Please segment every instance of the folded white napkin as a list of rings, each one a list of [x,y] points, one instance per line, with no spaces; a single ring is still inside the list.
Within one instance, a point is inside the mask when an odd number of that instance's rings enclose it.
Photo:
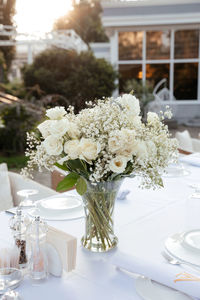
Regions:
[[[171,265],[168,263],[163,261],[162,263],[157,261],[151,262],[145,258],[143,259],[137,257],[133,255],[129,255],[118,251],[117,252],[108,256],[108,262],[118,267],[128,271],[136,274],[140,274],[153,280],[189,295],[193,297],[200,298],[200,273],[191,271],[191,269],[188,271],[184,270],[181,266]]]
[[[183,156],[180,157],[180,161],[194,166],[200,167],[200,153],[196,153],[192,154]]]

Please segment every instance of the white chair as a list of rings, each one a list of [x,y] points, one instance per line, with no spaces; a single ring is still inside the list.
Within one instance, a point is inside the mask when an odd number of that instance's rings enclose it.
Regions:
[[[176,132],[175,136],[178,141],[179,145],[179,149],[192,153],[196,152],[200,152],[200,139],[192,138],[189,133],[188,130],[186,130],[182,132]]]
[[[21,197],[17,195],[17,191],[24,189],[34,189],[38,190],[38,194],[31,196],[31,199],[36,200],[59,194],[56,191],[51,189],[32,180],[28,179],[26,179],[22,176],[16,173],[12,172],[8,172],[9,178],[10,179],[11,191],[13,199],[14,206],[19,205],[19,204],[22,199]]]

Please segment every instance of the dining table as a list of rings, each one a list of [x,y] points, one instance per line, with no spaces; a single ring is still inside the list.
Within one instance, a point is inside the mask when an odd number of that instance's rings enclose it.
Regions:
[[[141,189],[140,184],[141,178],[137,177],[125,179],[121,187],[120,192],[129,191],[125,198],[118,198],[115,203],[114,220],[114,227],[115,233],[119,240],[117,248],[105,253],[97,253],[91,252],[83,248],[81,244],[81,239],[85,230],[85,222],[84,217],[75,220],[57,221],[47,221],[48,224],[77,237],[77,255],[76,268],[70,273],[63,272],[62,277],[55,277],[50,275],[46,281],[38,283],[33,283],[27,275],[17,289],[23,300],[43,300],[41,299],[56,300],[111,300],[139,300],[143,299],[136,293],[135,284],[138,274],[138,268],[134,271],[134,263],[130,262],[133,266],[133,271],[128,270],[120,265],[117,265],[117,255],[122,256],[127,260],[132,257],[144,264],[143,269],[147,261],[147,268],[154,268],[154,263],[163,269],[163,275],[174,268],[180,269],[180,273],[184,271],[184,265],[176,266],[170,265],[160,253],[163,251],[166,238],[173,234],[187,230],[200,228],[200,205],[189,197],[194,191],[190,185],[200,183],[200,167],[184,165],[190,173],[186,176],[163,176],[164,187],[156,190],[150,189]],[[5,212],[0,212],[0,238],[8,240],[12,238],[8,223],[11,215]],[[177,287],[180,285],[187,285],[187,282],[177,282]],[[200,282],[194,282],[194,284],[200,285]],[[198,298],[191,299],[200,299],[200,294]],[[112,260],[114,256],[116,260]]]

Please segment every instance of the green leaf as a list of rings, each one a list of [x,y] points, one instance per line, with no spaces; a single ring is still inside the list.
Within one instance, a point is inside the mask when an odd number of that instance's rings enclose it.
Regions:
[[[75,170],[79,170],[86,171],[86,169],[84,165],[82,164],[80,159],[77,159],[73,160],[68,160],[67,163],[68,167],[73,171]]]
[[[73,187],[76,183],[79,177],[79,175],[75,173],[71,172],[73,173],[68,174],[57,186],[56,190],[58,191],[62,191],[67,190]]]
[[[55,163],[54,165],[61,169],[65,171],[69,171],[69,170],[66,165],[62,165],[58,163]]]
[[[87,188],[87,185],[85,180],[81,177],[79,177],[77,181],[76,188],[77,192],[81,195],[82,195],[86,192]]]

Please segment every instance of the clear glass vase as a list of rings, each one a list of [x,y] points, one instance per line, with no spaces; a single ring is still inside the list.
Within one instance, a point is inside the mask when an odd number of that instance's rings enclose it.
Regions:
[[[87,249],[94,252],[105,252],[112,249],[112,248],[116,247],[118,240],[114,234],[113,223],[113,216],[115,201],[118,192],[122,182],[122,179],[117,181],[100,182],[94,185],[87,181],[87,190],[83,197],[84,206],[86,218],[85,223],[85,234],[82,238],[82,245]]]

